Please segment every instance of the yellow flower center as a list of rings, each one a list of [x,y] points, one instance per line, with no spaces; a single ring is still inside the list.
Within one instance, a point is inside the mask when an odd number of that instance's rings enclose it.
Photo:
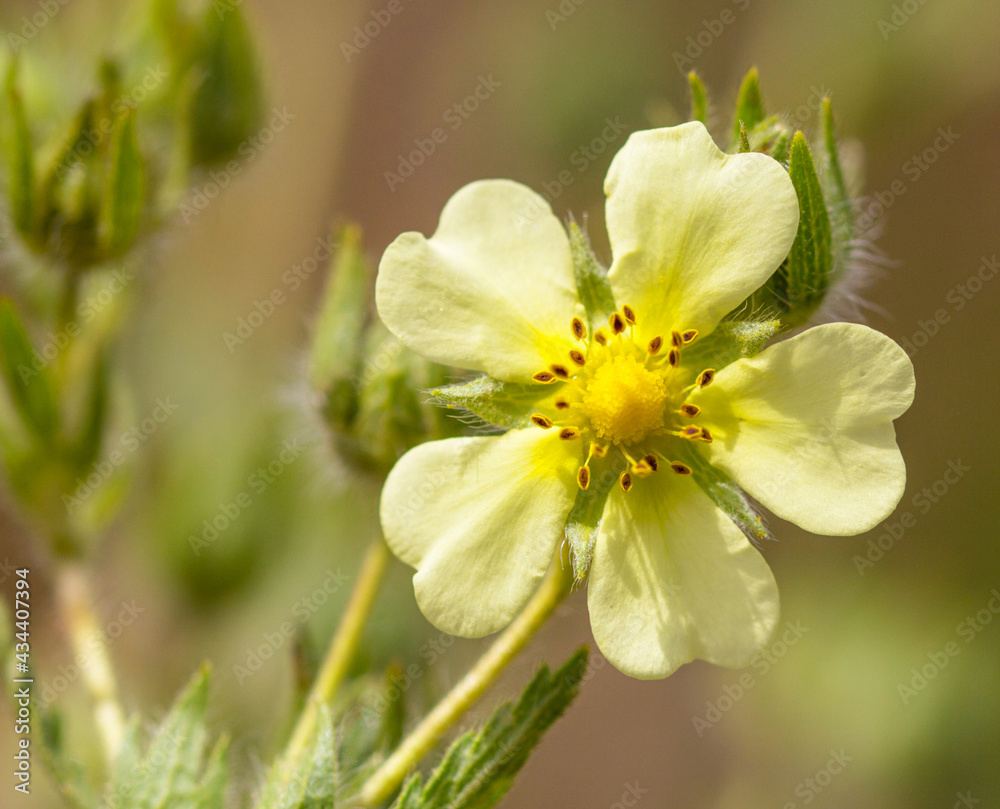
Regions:
[[[664,413],[668,398],[668,391],[662,375],[651,371],[630,356],[618,356],[600,366],[586,384],[582,400],[582,408],[598,438],[618,444],[633,444],[641,441],[664,426]]]
[[[623,491],[629,492],[636,477],[644,478],[667,466],[674,474],[692,475],[692,467],[668,454],[677,439],[710,443],[713,439],[710,430],[691,421],[701,415],[701,408],[686,400],[691,390],[710,385],[716,373],[711,367],[693,375],[693,369],[682,364],[682,350],[695,341],[697,330],[671,331],[640,345],[633,330],[637,315],[632,307],[625,305],[610,315],[607,330],[600,328],[590,334],[581,318],[573,318],[569,327],[578,347],[568,350],[568,362],[555,362],[532,376],[537,383],[557,385],[557,393],[529,419],[535,426],[546,430],[556,428],[560,439],[567,441],[583,440],[577,483],[583,491],[591,484],[591,461],[606,459],[612,444],[627,464],[618,481]]]

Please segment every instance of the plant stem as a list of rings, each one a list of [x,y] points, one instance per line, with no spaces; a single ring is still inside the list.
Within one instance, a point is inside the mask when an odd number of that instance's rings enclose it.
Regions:
[[[117,757],[124,735],[124,715],[118,697],[117,686],[112,666],[104,644],[93,641],[103,636],[94,610],[85,572],[80,562],[65,559],[60,562],[56,582],[57,598],[67,627],[75,658],[86,659],[78,668],[94,703],[95,722],[104,750],[106,761],[111,765]]]
[[[374,806],[383,802],[397,789],[413,766],[436,744],[447,730],[478,700],[504,669],[525,646],[570,591],[570,582],[561,560],[557,557],[538,590],[522,612],[509,627],[502,632],[475,665],[420,723],[363,786],[359,796],[360,803],[366,806]]]
[[[371,612],[382,578],[391,554],[384,540],[379,536],[369,548],[363,562],[353,591],[334,637],[293,732],[285,754],[285,762],[292,762],[302,753],[314,729],[320,707],[332,699],[347,673],[352,662],[365,625]]]

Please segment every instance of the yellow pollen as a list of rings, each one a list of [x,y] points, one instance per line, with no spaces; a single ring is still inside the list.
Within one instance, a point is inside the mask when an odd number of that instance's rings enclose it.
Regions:
[[[626,445],[641,441],[664,426],[664,413],[668,398],[667,388],[661,376],[651,371],[631,357],[619,356],[600,366],[586,384],[582,405],[591,427],[599,438]]]

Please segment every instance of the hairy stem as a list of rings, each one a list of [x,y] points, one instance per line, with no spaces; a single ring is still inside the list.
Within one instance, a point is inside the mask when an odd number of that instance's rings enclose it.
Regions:
[[[119,751],[124,736],[125,720],[118,696],[117,684],[105,644],[94,641],[104,636],[94,610],[85,571],[78,561],[63,560],[57,572],[56,587],[58,602],[67,627],[74,657],[86,660],[79,666],[81,675],[93,701],[95,721],[107,762],[113,763]]]
[[[523,648],[571,590],[571,579],[558,556],[538,590],[522,612],[508,628],[504,630],[474,666],[403,741],[400,746],[365,783],[359,795],[360,802],[367,806],[375,806],[386,800],[400,785],[409,772],[434,746],[451,726],[475,703]]]

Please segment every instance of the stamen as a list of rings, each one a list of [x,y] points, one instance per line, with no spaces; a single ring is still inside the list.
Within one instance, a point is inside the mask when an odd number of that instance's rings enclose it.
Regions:
[[[690,329],[692,330],[687,330],[682,333],[681,337],[683,345],[688,345],[694,341],[698,335],[698,331],[695,329]]]
[[[583,367],[586,363],[586,359],[582,353],[576,350],[572,350],[568,353],[571,359],[576,365]]]
[[[563,427],[559,433],[559,438],[563,440],[574,440],[580,438],[580,429],[576,427]]]
[[[624,305],[622,308],[622,313],[626,321],[630,324],[636,324],[636,318],[634,310],[628,305]]]
[[[585,465],[579,468],[577,474],[577,482],[580,489],[586,491],[589,487],[591,476],[589,466]]]
[[[573,336],[580,341],[586,337],[587,331],[585,324],[579,317],[574,317],[571,322],[571,329]]]
[[[647,477],[652,474],[655,470],[650,467],[644,460],[634,464],[631,468],[631,472],[640,477]]]
[[[643,460],[652,470],[654,472],[658,471],[658,462],[655,456],[651,454],[644,456]]]
[[[632,476],[627,472],[623,472],[620,476],[619,481],[620,486],[623,492],[628,493],[631,488],[632,488],[633,482]]]
[[[608,340],[607,336],[601,329],[595,331],[594,338],[596,342],[603,346],[607,346]]]
[[[682,437],[694,440],[700,438],[702,434],[702,428],[696,425],[690,425],[682,429],[679,434]]]
[[[683,463],[679,462],[673,462],[669,465],[672,471],[679,475],[692,475],[692,469]]]
[[[591,443],[590,448],[590,454],[594,457],[598,458],[602,458],[606,457],[607,453],[607,447],[600,445],[596,443]]]
[[[547,371],[541,371],[535,374],[531,377],[536,381],[545,384],[553,383],[556,379],[555,375]]]
[[[702,371],[699,375],[696,382],[698,386],[703,388],[709,385],[714,380],[716,372],[715,369],[710,368]]]
[[[552,420],[540,413],[533,413],[530,418],[531,422],[543,429],[550,429],[553,425]]]
[[[698,439],[706,443],[710,443],[713,441],[713,437],[708,429],[702,426],[701,430],[701,434]]]
[[[554,404],[557,410],[564,410],[570,408],[570,403],[564,399],[557,399]]]
[[[693,418],[700,414],[701,410],[699,406],[693,404],[685,403],[680,406],[679,412],[684,415]]]
[[[566,367],[558,364],[554,364],[550,366],[551,371],[558,377],[562,379],[568,379],[570,375]]]
[[[671,341],[673,346],[679,348],[683,345],[683,339],[681,333],[675,330],[671,334]]]
[[[676,348],[671,348],[668,354],[667,360],[669,365],[672,367],[675,367],[679,365],[681,357],[680,351]]]
[[[614,312],[609,318],[609,326],[614,335],[620,335],[625,330],[626,326],[625,320],[619,312]]]
[[[663,342],[662,336],[655,336],[650,342],[647,347],[648,354],[655,356],[661,349]]]

